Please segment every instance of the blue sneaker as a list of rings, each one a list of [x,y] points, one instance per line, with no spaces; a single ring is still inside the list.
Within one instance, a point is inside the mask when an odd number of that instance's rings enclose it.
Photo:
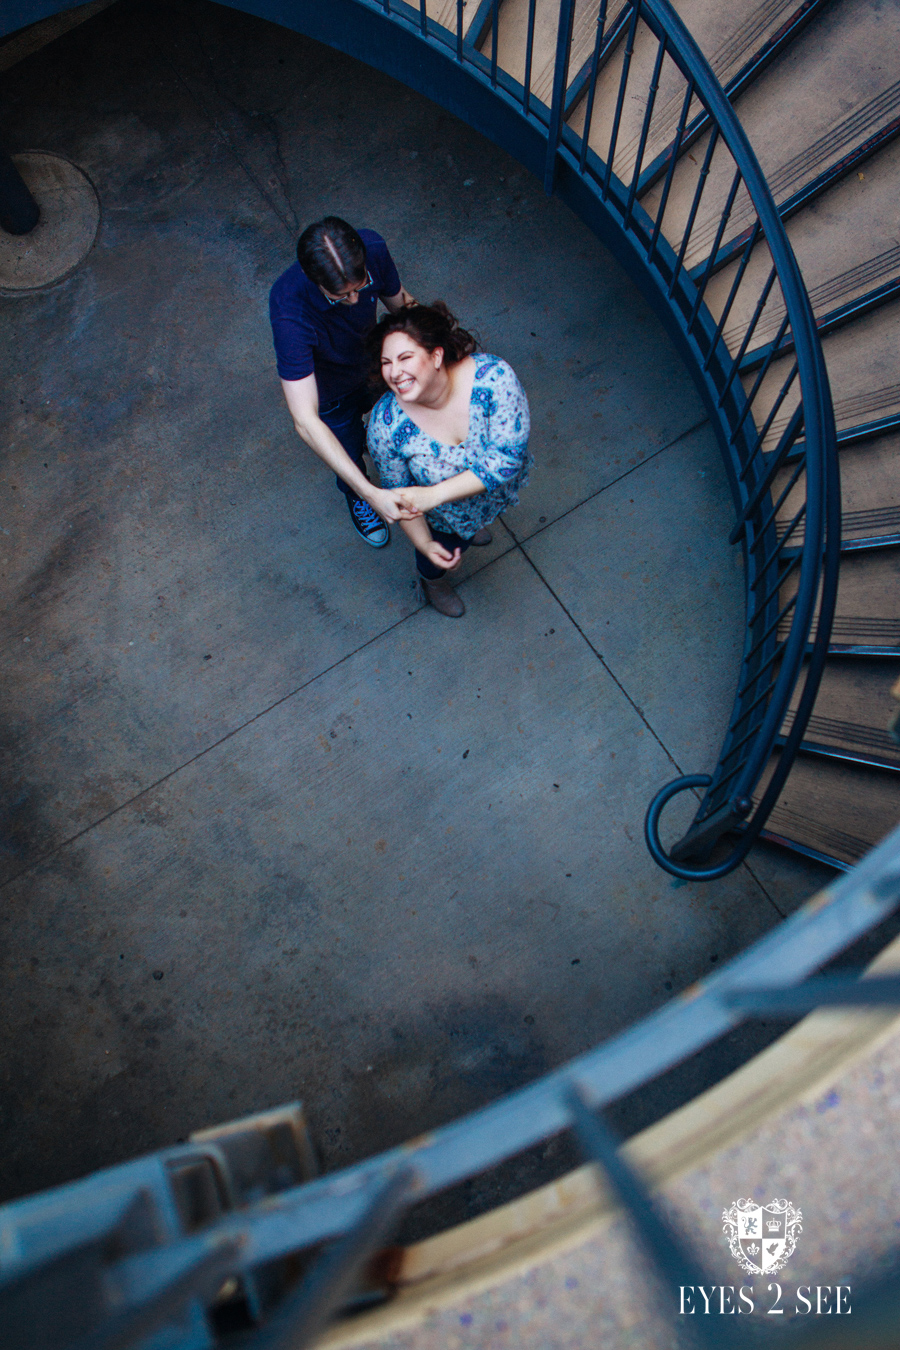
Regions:
[[[390,535],[388,526],[372,507],[365,501],[354,494],[347,493],[347,502],[352,522],[359,535],[369,544],[377,548],[384,547],[389,541]]]

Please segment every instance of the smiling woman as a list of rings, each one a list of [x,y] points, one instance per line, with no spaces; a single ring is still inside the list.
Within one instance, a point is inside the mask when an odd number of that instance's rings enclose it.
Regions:
[[[493,540],[488,525],[505,509],[518,503],[518,489],[527,483],[531,460],[528,450],[530,419],[526,395],[510,366],[499,357],[475,352],[476,343],[440,300],[429,306],[410,305],[382,318],[368,341],[376,375],[388,388],[372,412],[367,443],[384,487],[399,489],[405,503],[424,514],[399,523],[415,547],[417,568],[426,599],[446,617],[462,617],[466,607],[446,579],[471,544],[486,545]]]

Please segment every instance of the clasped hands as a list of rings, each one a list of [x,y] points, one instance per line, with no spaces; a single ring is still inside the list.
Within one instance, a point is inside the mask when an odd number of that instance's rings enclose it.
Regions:
[[[377,492],[377,499],[373,493],[372,504],[386,520],[390,522],[415,519],[436,505],[433,488],[428,486],[410,486],[397,489],[382,489]]]

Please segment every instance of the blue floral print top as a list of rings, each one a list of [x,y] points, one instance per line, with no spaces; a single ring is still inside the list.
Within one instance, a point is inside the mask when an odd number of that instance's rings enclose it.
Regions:
[[[466,540],[518,501],[518,490],[527,483],[532,460],[528,450],[530,419],[527,398],[513,370],[502,358],[477,352],[473,357],[476,366],[471,397],[468,434],[463,442],[455,446],[439,443],[419,428],[404,412],[393,393],[388,392],[374,405],[368,429],[368,449],[378,469],[383,488],[437,484],[468,469],[475,473],[487,490],[482,494],[439,506],[425,516],[434,529],[457,534]]]

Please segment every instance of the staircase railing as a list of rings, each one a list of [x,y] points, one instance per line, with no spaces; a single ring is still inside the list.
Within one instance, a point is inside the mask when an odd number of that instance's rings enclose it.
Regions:
[[[473,1114],[339,1172],[312,1179],[302,1111],[296,1104],[193,1136],[190,1142],[0,1207],[0,1319],[4,1350],[206,1350],[238,1344],[248,1350],[299,1350],[314,1343],[332,1316],[360,1311],[391,1298],[391,1234],[408,1208],[565,1130],[574,1129],[586,1157],[602,1167],[669,1290],[670,1327],[680,1323],[678,1287],[714,1284],[695,1254],[669,1226],[594,1114],[649,1081],[753,1016],[794,1018],[818,1007],[892,1008],[900,1005],[900,978],[849,971],[809,979],[810,973],[896,912],[900,902],[900,828],[846,877],[842,877],[731,962],[631,1027],[534,1082]],[[886,1295],[892,1334],[900,1307],[896,1278]],[[700,1343],[721,1348],[728,1328],[719,1328]],[[895,1344],[886,1332],[872,1344]]]
[[[827,375],[810,302],[765,176],[735,113],[703,54],[667,0],[601,0],[586,49],[583,6],[561,0],[551,80],[536,51],[537,3],[528,0],[524,37],[504,33],[502,0],[410,4],[402,0],[338,0],[318,8],[312,0],[265,2],[252,7],[368,60],[429,94],[516,154],[589,223],[638,281],[671,332],[704,398],[724,459],[736,510],[730,541],[742,544],[746,590],[746,633],[734,704],[712,772],[681,776],[658,792],[647,812],[644,835],[656,863],[680,878],[718,878],[738,866],[763,828],[798,753],[824,667],[836,597],[840,539],[840,497],[834,421]],[[662,811],[673,796],[703,789],[692,825],[674,847],[664,848],[659,831]],[[763,317],[770,326],[774,314],[780,326],[761,363],[745,361]],[[684,195],[687,162],[697,166],[689,197]],[[375,17],[393,25],[393,42],[374,25]],[[716,277],[718,318],[706,302]],[[503,68],[506,55],[522,74],[517,80]],[[790,351],[786,371],[777,364]]]

